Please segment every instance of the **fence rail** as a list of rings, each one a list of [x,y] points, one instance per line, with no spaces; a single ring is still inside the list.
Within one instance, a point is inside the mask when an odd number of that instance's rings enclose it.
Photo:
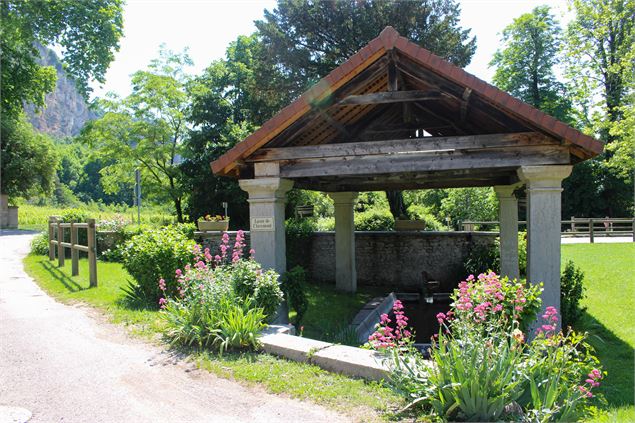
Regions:
[[[589,237],[591,243],[594,243],[596,237],[621,237],[632,236],[635,243],[635,219],[631,218],[577,218],[573,217],[569,220],[565,220],[561,221],[561,235],[567,237],[573,237],[580,236]],[[498,221],[464,221],[461,228],[465,231],[474,231],[476,227],[494,228],[500,225]],[[527,225],[527,221],[519,221],[519,226]]]
[[[96,244],[96,226],[95,219],[90,219],[85,223],[75,223],[61,222],[59,216],[50,216],[48,225],[49,243],[49,260],[55,260],[57,251],[58,267],[63,267],[65,264],[65,248],[71,249],[72,276],[79,276],[79,252],[86,252],[88,256],[88,263],[90,287],[97,287],[98,283],[97,278],[97,268],[96,257],[97,253]],[[87,230],[87,245],[83,245],[78,242],[78,233],[79,229]],[[70,242],[64,242],[65,229],[70,229]]]

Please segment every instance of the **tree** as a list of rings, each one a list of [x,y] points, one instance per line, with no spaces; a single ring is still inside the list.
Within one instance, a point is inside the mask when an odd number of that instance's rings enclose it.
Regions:
[[[56,169],[59,161],[51,139],[46,136],[35,131],[24,115],[20,115],[17,120],[6,120],[3,115],[0,135],[1,139],[1,189],[2,194],[7,195],[11,198],[20,197],[26,197],[39,194],[50,194],[54,186]]]
[[[633,211],[633,175],[635,171],[633,166],[632,133],[632,113],[635,85],[635,0],[572,0],[572,7],[576,15],[567,28],[565,48],[567,63],[566,73],[577,105],[581,123],[585,132],[598,136],[607,143],[604,153],[596,158],[575,167],[571,177],[564,181],[564,216],[578,215],[595,216],[624,216]]]
[[[610,128],[622,119],[624,102],[633,86],[635,59],[635,0],[573,0],[572,5],[576,15],[569,25],[567,31],[566,48],[569,78],[573,86],[577,89],[578,97],[582,110],[588,113],[595,113],[595,117],[587,120],[592,130],[600,132],[603,139],[610,143],[617,139],[616,135],[612,134]]]
[[[0,113],[2,117],[2,148],[23,154],[3,154],[1,168],[14,171],[28,168],[39,169],[43,172],[40,178],[8,179],[2,172],[2,194],[21,192],[22,195],[47,188],[50,174],[54,173],[55,168],[47,169],[41,167],[55,162],[44,155],[26,154],[34,137],[22,121],[21,115],[25,102],[40,107],[44,105],[44,96],[55,88],[56,72],[52,66],[39,66],[37,45],[56,45],[62,48],[66,70],[75,79],[80,89],[86,96],[89,90],[88,84],[91,78],[103,83],[106,69],[114,57],[114,51],[118,49],[118,41],[122,34],[122,0],[99,0],[88,2],[69,0],[44,1],[38,0],[3,0],[0,4],[0,15],[2,22],[0,29],[0,70]],[[25,186],[26,180],[34,183],[31,187]],[[42,163],[35,163],[34,159],[41,159]],[[16,160],[27,160],[24,162],[11,162]],[[11,183],[19,184],[12,187]]]
[[[402,35],[458,66],[467,66],[476,49],[476,38],[470,38],[469,31],[458,27],[460,8],[454,0],[410,1],[381,1],[363,0],[317,1],[279,0],[276,8],[272,11],[265,10],[264,20],[254,22],[269,53],[267,57],[279,66],[286,80],[286,88],[297,95],[362,48],[386,26],[391,25]]]
[[[467,66],[476,50],[476,39],[459,26],[460,8],[455,0],[403,1],[343,0],[330,2],[320,1],[279,0],[276,8],[272,11],[265,10],[264,19],[255,23],[267,51],[265,58],[281,71],[283,77],[275,82],[282,82],[281,91],[297,96],[318,80],[370,42],[386,26],[391,25],[402,35],[458,66]],[[406,214],[402,193],[398,191],[387,194],[395,219]],[[268,84],[266,77],[262,83]]]
[[[502,31],[502,47],[498,49],[489,65],[497,67],[493,80],[494,84],[514,96],[562,121],[567,122],[571,121],[571,103],[565,91],[564,84],[558,81],[553,70],[561,61],[560,54],[562,42],[562,30],[552,15],[548,6],[539,6],[529,13],[524,14],[517,18]]]
[[[140,169],[144,191],[158,199],[167,198],[173,202],[178,221],[183,222],[183,203],[185,194],[179,162],[182,158],[183,145],[188,133],[186,118],[188,106],[190,101],[185,87],[188,79],[184,69],[192,64],[186,52],[178,54],[162,49],[159,58],[151,62],[148,71],[136,71],[132,77],[133,92],[124,99],[113,98],[102,100],[100,104],[106,113],[101,118],[89,123],[83,132],[82,139],[96,149],[98,157],[113,161],[101,169],[102,181],[107,193],[113,193],[118,191],[122,182],[131,183],[135,169]]]
[[[256,35],[239,37],[227,47],[225,59],[214,61],[200,76],[195,78],[189,83],[188,88],[192,101],[189,118],[194,128],[186,144],[185,159],[181,167],[186,177],[188,191],[191,195],[188,213],[192,219],[208,214],[223,214],[222,202],[228,202],[231,213],[231,223],[233,227],[240,227],[247,223],[248,212],[246,196],[233,178],[219,177],[212,174],[208,165],[252,132],[286,104],[289,98],[279,91],[273,81],[279,80],[280,74],[273,65],[267,63],[264,58],[265,49]],[[262,83],[266,77],[267,83]]]

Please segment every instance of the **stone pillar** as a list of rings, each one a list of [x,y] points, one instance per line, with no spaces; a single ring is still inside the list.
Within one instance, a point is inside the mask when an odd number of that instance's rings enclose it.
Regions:
[[[280,274],[286,271],[285,213],[286,193],[293,187],[293,181],[276,177],[265,177],[261,178],[239,180],[240,188],[249,193],[250,225],[250,234],[251,248],[255,250],[254,256],[264,269],[273,269]],[[278,311],[278,317],[275,323],[288,323],[288,307],[284,303]]]
[[[528,230],[527,235],[527,280],[532,283],[544,282],[543,303],[543,309],[548,306],[553,306],[560,311],[560,278],[561,256],[561,181],[570,175],[573,166],[567,165],[559,165],[557,166],[530,166],[518,168],[518,174],[521,180],[526,183],[528,204],[527,211]]]
[[[355,249],[355,244],[354,207],[357,201],[357,192],[340,192],[328,194],[334,200],[335,214],[335,241],[336,263],[336,289],[340,291],[354,293],[357,287],[356,278]]]
[[[517,186],[495,186],[494,188],[499,200],[500,243],[500,271],[502,276],[507,276],[511,279],[518,279],[520,276],[519,269],[518,246],[518,202],[513,192]]]

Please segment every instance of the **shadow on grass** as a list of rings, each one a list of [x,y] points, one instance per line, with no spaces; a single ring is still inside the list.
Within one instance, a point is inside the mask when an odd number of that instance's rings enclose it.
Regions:
[[[620,406],[635,405],[634,397],[635,393],[635,350],[629,344],[618,337],[590,314],[585,312],[576,326],[576,330],[589,332],[588,341],[594,348],[599,360],[607,374],[599,390],[604,394],[610,406]]]
[[[89,289],[89,287],[83,287],[74,280],[68,276],[49,261],[41,261],[39,264],[50,274],[52,278],[61,283],[68,291],[72,293]]]

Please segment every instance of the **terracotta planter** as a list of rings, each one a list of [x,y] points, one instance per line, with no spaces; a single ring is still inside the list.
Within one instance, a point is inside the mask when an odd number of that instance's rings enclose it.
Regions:
[[[425,221],[421,220],[395,220],[395,231],[422,231],[425,229],[426,225]]]
[[[229,220],[219,221],[208,221],[200,220],[196,223],[198,223],[198,227],[200,231],[227,231],[229,227]]]

